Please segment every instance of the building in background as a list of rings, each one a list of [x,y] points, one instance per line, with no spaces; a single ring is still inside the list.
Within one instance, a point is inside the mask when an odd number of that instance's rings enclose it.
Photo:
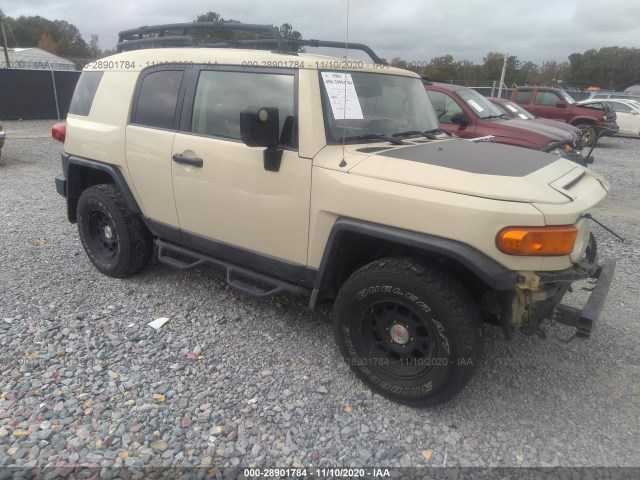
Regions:
[[[35,69],[58,70],[76,70],[75,64],[71,61],[36,47],[28,48],[8,48],[9,63],[8,67],[5,56],[0,54],[0,68]]]

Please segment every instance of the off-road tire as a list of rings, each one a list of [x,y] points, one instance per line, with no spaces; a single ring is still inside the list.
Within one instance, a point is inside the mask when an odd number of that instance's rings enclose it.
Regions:
[[[334,336],[345,361],[359,378],[375,392],[391,400],[414,407],[427,407],[445,402],[461,391],[471,378],[482,358],[483,344],[482,325],[477,307],[469,294],[452,275],[438,268],[422,264],[410,258],[386,258],[370,263],[357,271],[342,285],[334,305]]]
[[[128,207],[122,195],[114,185],[108,184],[101,184],[90,187],[83,191],[79,199],[77,209],[77,219],[79,235],[87,255],[96,268],[103,274],[117,278],[126,278],[139,272],[147,265],[153,251],[153,245],[152,236],[139,216],[133,213]]]
[[[577,124],[576,127],[583,131],[582,136],[582,146],[586,147],[590,147],[596,142],[597,136],[597,132],[596,128],[592,125],[588,124]]]

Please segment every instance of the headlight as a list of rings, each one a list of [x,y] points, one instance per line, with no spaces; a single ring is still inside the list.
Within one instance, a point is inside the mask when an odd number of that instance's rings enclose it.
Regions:
[[[571,263],[579,263],[582,259],[588,245],[590,237],[590,225],[587,219],[582,218],[574,225],[577,229],[577,234],[575,242],[573,251],[570,256]]]

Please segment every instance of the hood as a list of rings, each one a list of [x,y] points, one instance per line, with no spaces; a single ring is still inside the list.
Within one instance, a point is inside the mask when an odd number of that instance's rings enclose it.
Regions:
[[[558,128],[554,128],[543,125],[528,120],[509,118],[511,119],[497,119],[492,122],[499,124],[502,131],[509,131],[515,133],[514,137],[521,137],[523,130],[530,134],[537,134],[546,138],[548,143],[554,141],[564,140],[567,141],[572,141],[573,137],[571,133]]]
[[[560,157],[533,150],[486,142],[473,142],[465,140],[454,139],[419,145],[384,149],[350,165],[349,173],[400,183],[490,199],[541,204],[562,204],[572,202],[572,197],[550,185],[573,170],[584,168]]]

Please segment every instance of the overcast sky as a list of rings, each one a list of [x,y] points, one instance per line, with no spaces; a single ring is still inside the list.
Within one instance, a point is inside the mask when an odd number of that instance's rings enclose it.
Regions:
[[[479,63],[488,51],[508,52],[522,60],[531,60],[539,64],[546,60],[565,61],[570,53],[608,46],[640,47],[640,2],[636,0],[539,0],[532,2],[499,0],[439,0],[350,0],[348,23],[350,41],[369,44],[380,56],[390,59],[398,55],[409,61],[428,62],[432,57],[450,54],[457,60],[469,60]],[[306,38],[344,41],[347,33],[347,0],[327,0],[323,2],[292,0],[269,1],[209,0],[174,1],[159,0],[1,0],[0,5],[6,15],[13,17],[39,15],[51,20],[65,20],[77,26],[87,43],[93,33],[98,33],[101,49],[114,48],[118,31],[138,26],[191,21],[199,14],[212,10],[223,16],[249,23],[262,23],[280,25],[287,21]]]

